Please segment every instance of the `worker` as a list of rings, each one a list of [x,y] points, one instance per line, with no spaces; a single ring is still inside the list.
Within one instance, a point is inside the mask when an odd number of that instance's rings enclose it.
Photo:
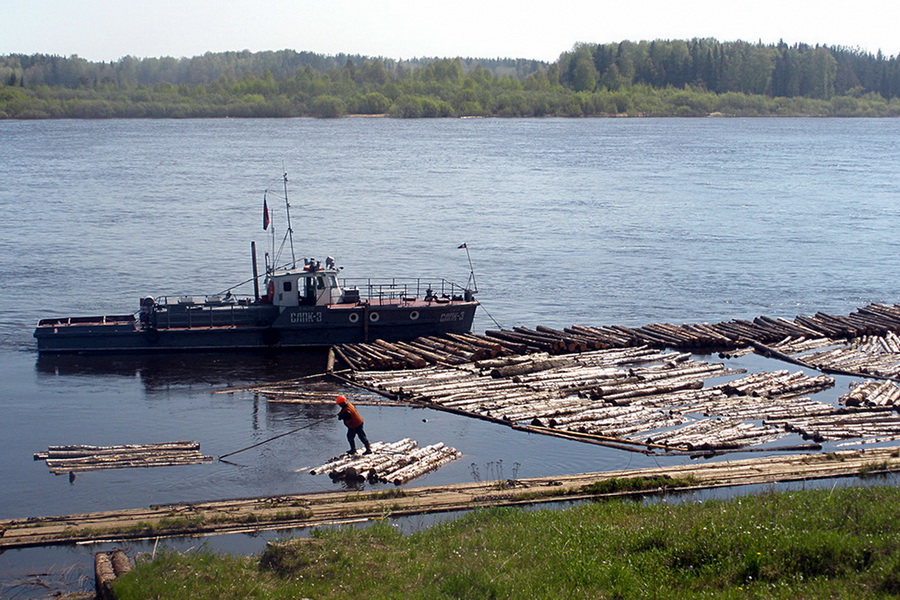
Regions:
[[[355,454],[356,450],[355,441],[357,435],[366,448],[364,454],[371,454],[371,447],[363,428],[364,421],[356,409],[343,395],[339,395],[336,400],[341,409],[337,416],[338,419],[343,421],[347,429],[347,438],[350,445],[350,448],[347,454]]]

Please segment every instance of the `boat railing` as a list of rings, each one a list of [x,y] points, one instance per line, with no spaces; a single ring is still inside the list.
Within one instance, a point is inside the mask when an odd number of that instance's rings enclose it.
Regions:
[[[444,279],[430,279],[416,278],[406,279],[388,278],[382,279],[359,278],[341,280],[341,288],[346,289],[359,289],[361,297],[373,304],[390,303],[407,303],[417,300],[434,301],[439,302],[464,299],[467,291],[464,287]]]
[[[255,303],[254,296],[225,295],[191,296],[186,295],[173,297],[163,296],[156,297],[152,318],[147,322],[142,321],[144,327],[155,327],[164,328],[181,327],[185,328],[235,326],[247,324],[247,312]]]
[[[185,295],[173,297],[165,296],[159,296],[155,298],[155,304],[159,306],[239,306],[252,304],[254,301],[254,297],[246,295],[224,294],[225,295],[218,294],[216,295]]]

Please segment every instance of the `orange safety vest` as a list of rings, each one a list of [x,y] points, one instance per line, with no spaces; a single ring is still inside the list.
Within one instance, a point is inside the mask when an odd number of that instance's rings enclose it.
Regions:
[[[349,402],[347,402],[340,411],[338,417],[343,421],[347,428],[352,429],[362,426],[364,421],[353,405]]]

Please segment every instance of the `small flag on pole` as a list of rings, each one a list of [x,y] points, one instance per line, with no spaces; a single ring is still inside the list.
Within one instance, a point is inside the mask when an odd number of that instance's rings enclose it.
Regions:
[[[458,249],[466,249],[468,244],[464,243],[460,245],[459,244]]]
[[[270,221],[269,212],[267,206],[267,202],[264,197],[263,216],[263,229],[267,231]]]

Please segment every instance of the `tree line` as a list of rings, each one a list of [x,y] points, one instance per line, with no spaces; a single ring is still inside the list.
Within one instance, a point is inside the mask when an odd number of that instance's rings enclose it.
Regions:
[[[742,116],[797,115],[834,116],[900,116],[900,58],[839,47],[777,44],[770,45],[697,39],[587,44],[579,44],[552,63],[520,59],[431,58],[399,60],[351,55],[328,56],[296,51],[207,53],[193,58],[124,58],[110,62],[91,62],[76,56],[30,55],[0,55],[0,118],[135,118],[343,116],[347,114],[384,115],[406,118],[478,116],[521,117],[560,116],[703,116],[711,114]]]

